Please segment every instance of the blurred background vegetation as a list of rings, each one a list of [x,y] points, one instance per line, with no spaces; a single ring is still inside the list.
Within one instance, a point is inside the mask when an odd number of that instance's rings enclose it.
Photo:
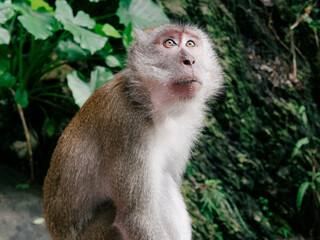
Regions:
[[[320,78],[319,31],[320,27],[319,2],[314,0],[160,0],[153,2],[149,0],[125,0],[115,1],[105,0],[49,1],[37,0],[5,1],[1,0],[0,8],[0,164],[8,166],[25,176],[25,181],[17,187],[27,188],[34,182],[42,183],[50,162],[50,157],[59,136],[72,117],[92,92],[102,84],[112,79],[113,75],[125,67],[126,51],[133,39],[132,28],[144,28],[169,22],[169,19],[198,24],[211,36],[225,72],[225,93],[209,103],[210,109],[204,130],[187,170],[183,184],[183,191],[193,222],[194,239],[320,239]]]

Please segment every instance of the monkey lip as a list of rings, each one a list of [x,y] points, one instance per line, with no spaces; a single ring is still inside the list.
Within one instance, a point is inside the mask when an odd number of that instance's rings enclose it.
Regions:
[[[202,84],[203,83],[195,79],[184,79],[182,80],[173,82],[172,86],[172,90],[176,96],[179,96],[185,98],[190,98],[194,97],[201,87]]]
[[[173,84],[177,85],[181,85],[193,83],[197,83],[201,85],[202,83],[197,80],[193,79],[188,79],[186,80],[178,81]]]

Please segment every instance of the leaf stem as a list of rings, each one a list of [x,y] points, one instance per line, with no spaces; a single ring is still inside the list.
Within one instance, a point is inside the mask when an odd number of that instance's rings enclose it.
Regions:
[[[47,104],[56,108],[67,113],[74,114],[75,112],[74,110],[68,109],[65,107],[63,107],[59,105],[54,103],[47,100],[36,97],[30,96],[30,100],[31,99]]]
[[[23,49],[24,40],[23,33],[23,29],[21,26],[20,31],[19,47],[18,56],[19,62],[18,67],[19,65],[18,74],[20,83],[20,87],[24,89],[26,85],[26,84],[23,80]]]
[[[56,84],[58,85],[48,86],[40,87],[31,89],[29,92],[30,96],[31,95],[37,92],[40,92],[51,89],[60,88],[67,87],[67,84]]]
[[[23,127],[27,144],[28,151],[29,155],[30,175],[31,181],[33,182],[35,178],[34,173],[33,155],[31,143],[31,140],[29,132],[24,115],[23,109],[22,108],[20,104],[16,103],[16,104],[18,111]],[[11,87],[10,90],[13,96],[15,95],[15,93],[13,89]]]
[[[10,24],[8,28],[9,30],[10,36],[12,36],[12,32],[14,28],[14,26],[17,16],[17,14],[15,14],[12,19]]]
[[[94,20],[99,20],[111,17],[116,15],[116,13],[111,13],[101,16],[97,17],[93,17]]]

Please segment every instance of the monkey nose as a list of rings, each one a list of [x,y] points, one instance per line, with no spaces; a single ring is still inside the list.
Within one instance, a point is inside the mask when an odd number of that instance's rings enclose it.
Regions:
[[[195,59],[190,53],[183,49],[182,49],[180,53],[180,60],[183,65],[187,66],[191,66],[195,64]]]
[[[183,64],[186,65],[191,65],[195,64],[195,60],[193,59],[185,59],[184,61],[183,59]]]

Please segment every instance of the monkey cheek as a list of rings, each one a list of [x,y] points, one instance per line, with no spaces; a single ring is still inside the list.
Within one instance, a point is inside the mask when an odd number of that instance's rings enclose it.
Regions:
[[[200,89],[202,84],[198,82],[188,82],[184,83],[176,83],[172,84],[171,89],[175,96],[177,96],[183,98],[192,98],[196,96]]]

